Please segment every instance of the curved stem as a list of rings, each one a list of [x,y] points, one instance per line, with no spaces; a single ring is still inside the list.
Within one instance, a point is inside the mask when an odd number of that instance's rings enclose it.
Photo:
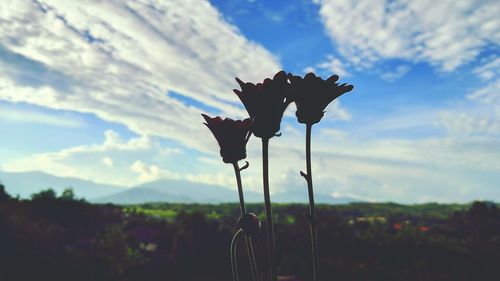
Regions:
[[[242,231],[240,228],[235,234],[231,242],[230,250],[231,262],[231,266],[233,277],[233,281],[239,281],[239,277],[238,270],[236,252],[237,240],[241,237]]]
[[[270,198],[269,183],[269,172],[268,155],[269,139],[263,137],[262,142],[262,148],[263,170],[263,187],[265,208],[266,220],[267,233],[268,255],[269,262],[271,270],[271,281],[277,281],[277,267],[274,260],[275,256],[275,245],[274,230],[272,210]]]
[[[246,213],[246,210],[244,200],[244,196],[242,186],[241,175],[240,171],[241,171],[237,163],[235,162],[234,161],[233,166],[237,182],[238,193],[239,197],[240,209],[242,215]]]
[[[253,246],[252,242],[251,237],[245,234],[245,240],[247,249],[247,253],[249,258],[253,279],[255,281],[259,281],[259,275],[255,258]],[[233,165],[237,182],[240,206],[241,215],[246,214],[246,209],[244,201],[244,197],[241,178],[241,170],[244,170],[238,166],[237,162],[234,162]],[[247,164],[243,167],[248,167],[248,161]],[[236,270],[237,272],[237,267]],[[233,276],[234,278],[234,273]]]
[[[304,177],[306,178],[308,188],[309,204],[309,216],[308,221],[310,226],[311,238],[312,257],[313,265],[313,280],[317,281],[319,277],[319,257],[318,252],[317,231],[317,227],[315,213],[315,208],[313,188],[311,160],[311,137],[312,125],[307,123],[306,128],[306,165],[307,173]]]

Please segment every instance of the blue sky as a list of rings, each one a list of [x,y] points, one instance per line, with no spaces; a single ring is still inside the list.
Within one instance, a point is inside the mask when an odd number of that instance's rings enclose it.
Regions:
[[[0,170],[10,172],[35,171],[127,187],[164,178],[220,185],[234,189],[233,170],[219,159],[216,143],[202,124],[201,112],[243,119],[246,113],[231,90],[238,87],[233,77],[257,83],[281,69],[301,75],[311,71],[324,77],[337,73],[343,82],[353,84],[356,89],[328,107],[324,120],[313,128],[313,165],[317,190],[335,196],[349,196],[368,201],[427,202],[465,202],[476,199],[500,200],[500,18],[499,1],[414,1],[400,0],[231,1],[137,0],[121,1],[3,0],[0,7]],[[274,193],[306,188],[297,171],[303,169],[304,128],[296,122],[292,105],[283,118],[282,137],[271,140],[271,185]],[[246,188],[260,192],[260,147],[257,138],[248,143],[250,167],[242,177]]]

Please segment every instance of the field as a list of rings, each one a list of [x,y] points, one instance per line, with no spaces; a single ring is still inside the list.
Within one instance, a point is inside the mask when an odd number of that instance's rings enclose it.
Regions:
[[[33,195],[31,200],[21,200],[10,196],[0,191],[0,280],[128,280],[231,280],[229,246],[239,214],[238,204],[205,205],[156,203],[123,206],[91,204],[77,199],[68,191],[59,196],[49,190]],[[361,203],[345,205],[318,205],[321,272],[322,280],[490,280],[500,274],[500,211],[495,203],[487,202],[475,202],[463,205],[458,204],[446,205],[438,204],[402,205],[391,203]],[[279,204],[274,207],[279,252],[283,255],[279,274],[298,277],[302,280],[310,280],[310,263],[309,232],[304,216],[308,206],[298,204]],[[239,252],[240,275],[242,280],[250,280],[243,243]],[[265,260],[265,240],[263,235],[256,240],[258,262]],[[263,218],[262,204],[249,204],[248,209]]]

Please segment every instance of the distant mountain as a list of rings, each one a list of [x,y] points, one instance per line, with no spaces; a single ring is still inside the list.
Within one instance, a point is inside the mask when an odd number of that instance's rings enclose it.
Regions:
[[[330,195],[322,194],[316,194],[315,197],[315,202],[321,204],[348,204],[356,202],[361,202],[361,200],[350,197],[334,197]]]
[[[167,192],[149,188],[131,188],[126,190],[106,196],[91,200],[92,202],[97,203],[103,203],[126,204],[138,204],[148,202],[159,202],[182,203],[192,203],[196,202],[190,197],[181,195],[174,195]]]
[[[115,193],[122,189],[121,187],[110,185],[94,183],[95,182],[72,178],[55,176],[41,172],[10,172],[0,171],[0,182],[5,186],[8,193],[14,196],[18,195],[24,198],[28,198],[31,194],[36,193],[43,189],[50,188],[54,189],[57,193],[61,193],[66,188],[71,187],[75,193],[77,197],[90,198],[100,197]]]
[[[160,180],[151,182],[107,196],[99,198],[92,201],[103,203],[109,202],[123,204],[127,203],[131,204],[149,202],[195,203],[209,203],[213,204],[229,202],[238,202],[238,195],[236,190],[232,190],[224,187],[176,180]],[[272,202],[289,203],[308,203],[307,191],[302,192],[284,192],[271,195]],[[352,198],[346,197],[335,198],[329,195],[321,194],[315,194],[315,202],[327,204],[344,204],[359,201]],[[250,191],[244,191],[245,202],[263,202],[263,195],[259,193]]]
[[[159,180],[147,183],[111,195],[98,198],[91,201],[103,203],[109,202],[122,204],[127,203],[159,202],[186,203],[212,203],[214,204],[228,202],[238,202],[238,195],[236,190],[232,190],[219,186],[176,180]],[[249,202],[255,202],[262,201],[262,195],[258,193],[249,191],[245,191],[245,200]]]
[[[0,182],[6,186],[7,192],[14,196],[18,194],[23,198],[28,198],[32,194],[50,187],[60,194],[65,188],[72,187],[77,197],[82,197],[89,201],[97,203],[132,204],[151,202],[194,203],[209,203],[213,204],[229,202],[238,202],[238,195],[236,190],[218,186],[191,182],[183,180],[160,180],[147,183],[131,188],[101,184],[75,178],[59,177],[40,172],[27,172],[17,173],[0,171]],[[307,191],[305,186],[304,189],[278,193],[270,195],[272,202],[287,203],[308,203]],[[316,193],[314,202],[329,204],[345,204],[358,201],[352,198],[346,197],[336,198],[329,195]],[[245,190],[245,202],[263,202],[263,194]]]

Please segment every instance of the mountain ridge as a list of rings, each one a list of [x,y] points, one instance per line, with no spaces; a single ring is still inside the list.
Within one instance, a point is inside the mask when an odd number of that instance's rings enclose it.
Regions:
[[[8,192],[13,195],[19,195],[24,198],[28,198],[32,194],[50,187],[60,194],[65,188],[72,187],[77,197],[82,197],[88,201],[95,203],[136,204],[150,202],[191,203],[198,203],[213,204],[233,202],[238,202],[237,190],[220,186],[177,180],[165,179],[149,182],[129,188],[97,183],[87,180],[68,177],[60,177],[37,171],[29,172],[10,172],[0,171],[0,182],[4,184]],[[271,202],[282,203],[307,203],[307,189],[304,185],[304,190],[296,191],[290,191],[271,194]],[[360,201],[349,197],[335,198],[327,194],[315,193],[315,203],[338,204],[345,204]],[[244,190],[245,201],[255,203],[263,201],[263,194],[254,191]]]

